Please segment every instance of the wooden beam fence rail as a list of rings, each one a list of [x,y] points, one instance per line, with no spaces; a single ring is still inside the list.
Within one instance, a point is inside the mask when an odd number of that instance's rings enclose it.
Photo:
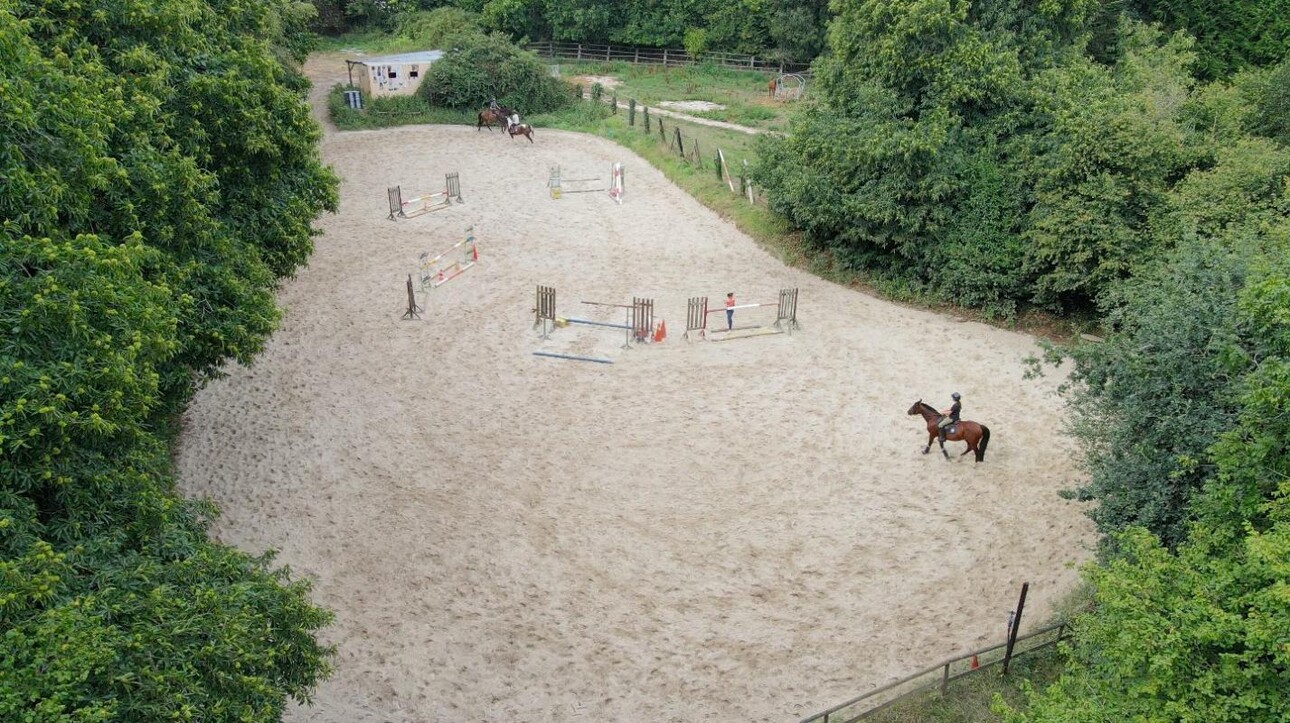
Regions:
[[[542,41],[530,43],[525,47],[540,57],[581,61],[599,61],[606,62],[621,61],[636,64],[654,64],[668,66],[681,66],[708,63],[727,68],[783,73],[810,74],[809,64],[783,62],[775,59],[752,55],[718,52],[705,52],[695,57],[683,49],[624,46],[607,44]]]
[[[944,696],[949,682],[964,678],[996,665],[1001,665],[1006,661],[1003,653],[1009,644],[1005,642],[948,659],[801,720],[800,723],[856,723],[913,696],[936,689]],[[1057,632],[1052,638],[1012,651],[1013,658],[1056,645],[1069,636],[1069,623],[1061,622],[1049,625],[1016,638],[1017,643],[1027,642]],[[861,710],[847,710],[869,702],[885,694],[895,692],[891,698]],[[921,678],[930,679],[904,690],[897,690]]]

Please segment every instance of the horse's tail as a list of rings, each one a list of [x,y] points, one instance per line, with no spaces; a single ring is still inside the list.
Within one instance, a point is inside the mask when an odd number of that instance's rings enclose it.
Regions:
[[[985,424],[980,425],[982,432],[982,439],[976,450],[976,461],[979,462],[983,461],[990,437],[990,430]]]

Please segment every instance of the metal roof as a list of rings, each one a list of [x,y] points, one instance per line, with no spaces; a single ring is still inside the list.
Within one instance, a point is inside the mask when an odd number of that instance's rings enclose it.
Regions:
[[[443,51],[437,50],[429,50],[401,54],[366,58],[354,62],[366,65],[397,65],[415,63],[431,63],[443,57]]]

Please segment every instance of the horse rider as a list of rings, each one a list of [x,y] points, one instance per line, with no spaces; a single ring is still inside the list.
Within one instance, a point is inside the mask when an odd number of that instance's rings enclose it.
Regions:
[[[506,118],[507,124],[507,130],[509,131],[515,128],[520,125],[520,116],[518,113],[514,113]]]
[[[937,424],[937,428],[940,444],[943,445],[946,440],[946,436],[960,420],[961,410],[961,396],[959,392],[955,392],[951,395],[953,402],[952,406],[947,410],[941,410],[942,417]]]
[[[489,109],[496,112],[500,112],[501,108],[496,101],[495,97],[491,97],[489,101]]]

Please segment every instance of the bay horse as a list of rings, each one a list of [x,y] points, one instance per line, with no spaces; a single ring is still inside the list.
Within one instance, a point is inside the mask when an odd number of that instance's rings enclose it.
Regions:
[[[517,135],[522,135],[528,138],[528,140],[533,144],[532,132],[533,134],[533,127],[526,123],[520,123],[516,124],[507,125],[506,130],[512,139]]]
[[[514,111],[504,107],[498,106],[497,108],[489,107],[478,113],[477,118],[477,132],[482,127],[487,126],[491,132],[494,123],[505,126],[509,117]]]
[[[968,420],[962,420],[947,430],[946,439],[950,441],[964,441],[969,446],[960,456],[975,451],[975,462],[983,461],[990,437],[990,431],[987,426]],[[929,453],[932,441],[939,438],[937,424],[943,415],[937,410],[920,399],[911,406],[907,413],[909,415],[921,415],[926,422],[929,436],[928,443],[922,450],[923,454]],[[941,442],[941,451],[947,460],[950,456]]]

